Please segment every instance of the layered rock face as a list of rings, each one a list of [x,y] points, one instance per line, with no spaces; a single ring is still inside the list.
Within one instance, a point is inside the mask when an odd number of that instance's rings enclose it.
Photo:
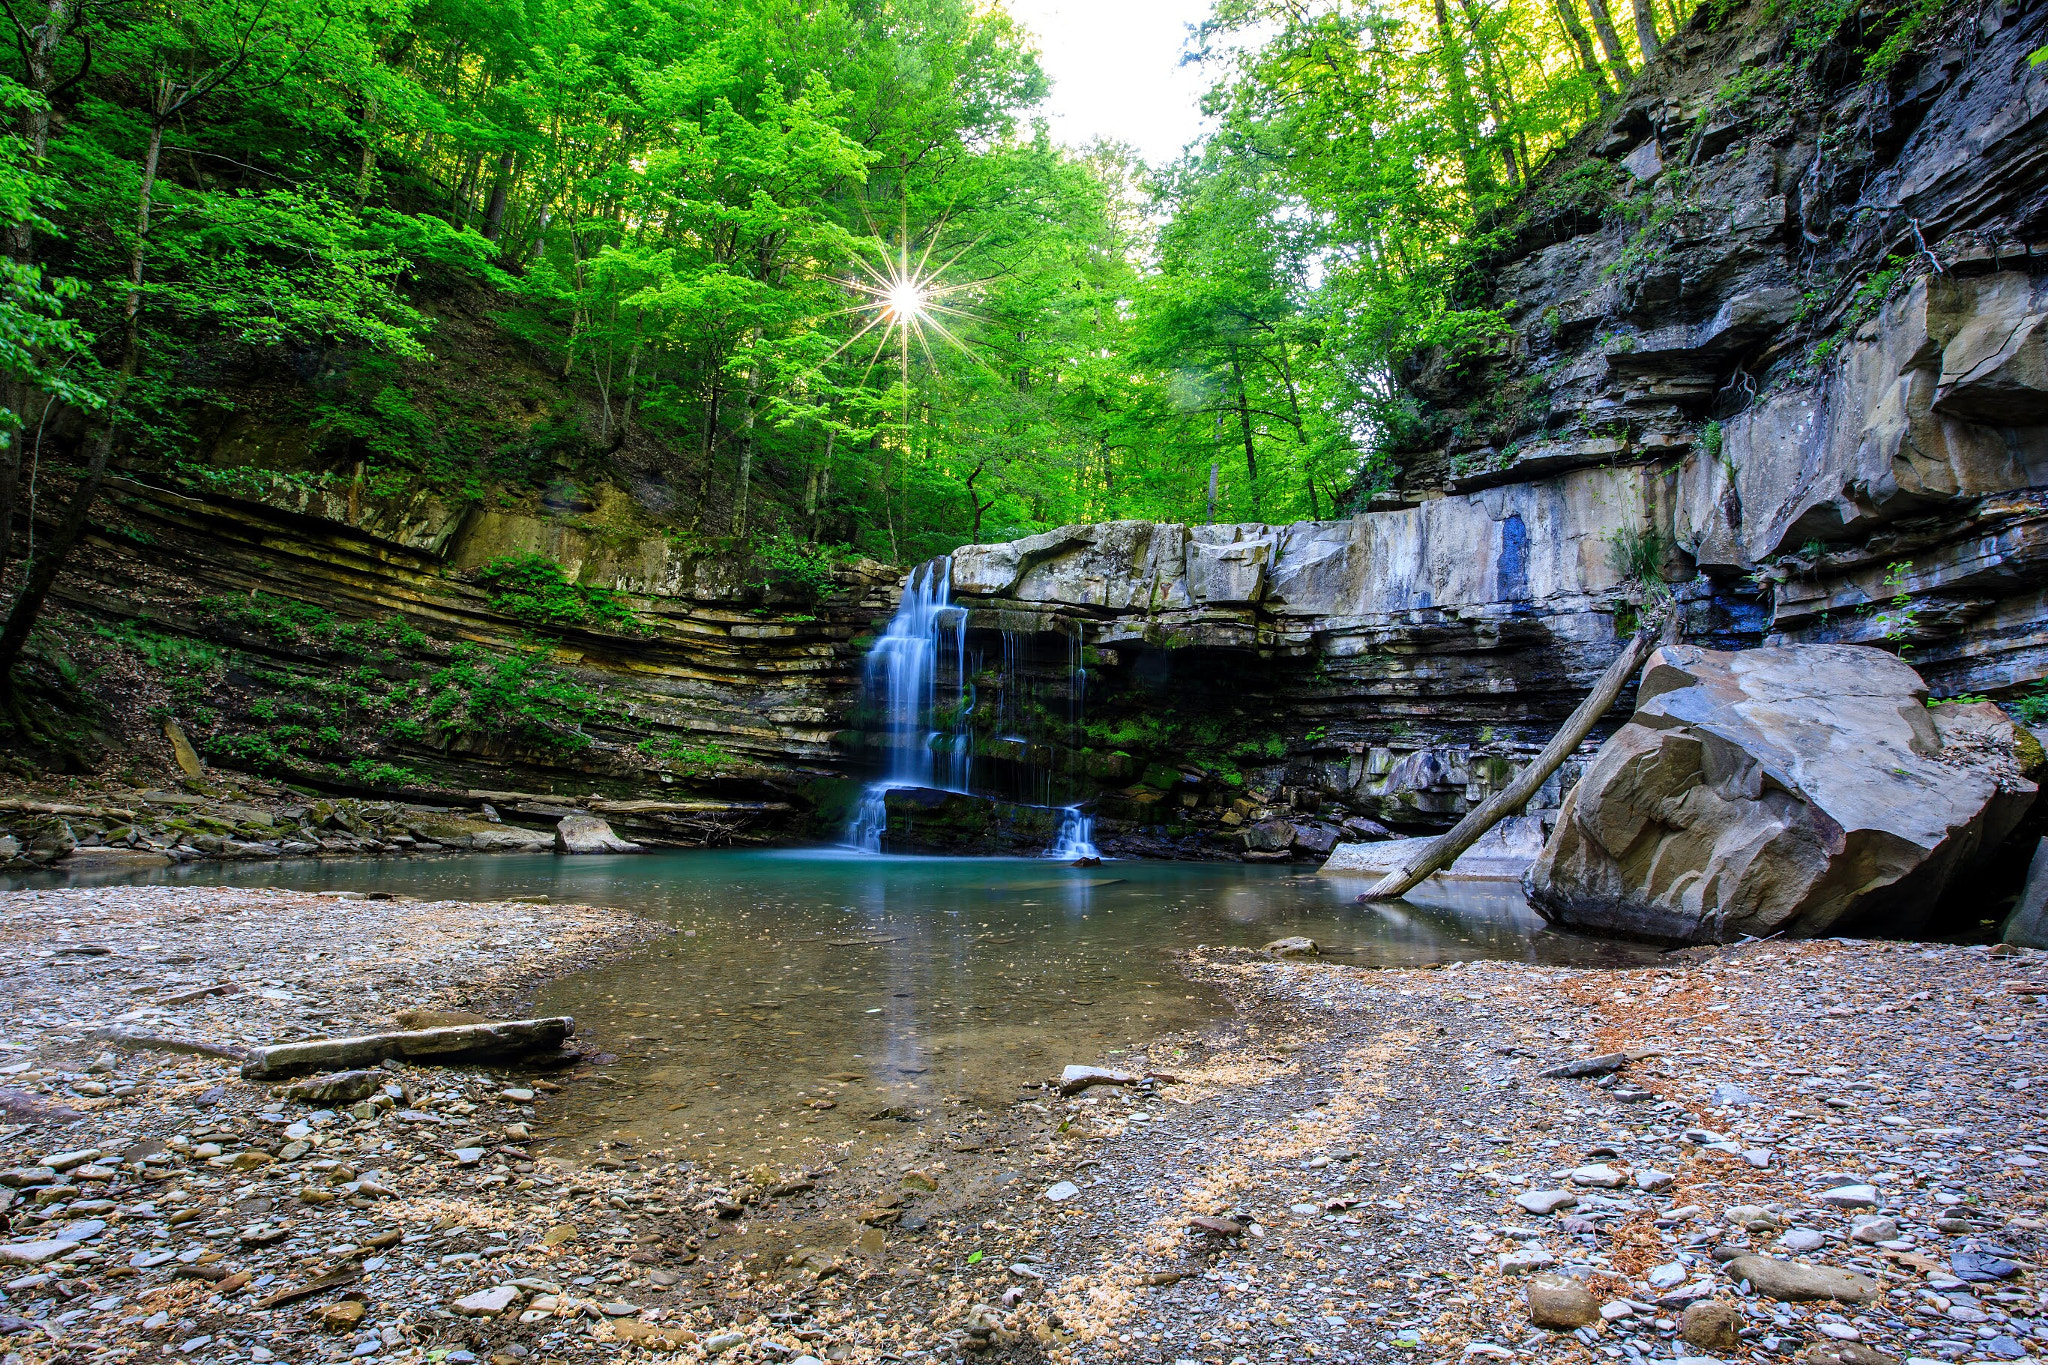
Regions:
[[[2040,756],[1998,707],[1985,703],[1928,707],[1925,686],[1911,668],[1883,651],[1853,646],[1768,647],[1736,653],[1673,645],[1657,652],[1644,672],[1634,717],[1607,741],[1572,792],[1526,881],[1531,900],[1546,918],[1568,927],[1670,941],[1724,941],[1745,935],[1919,931],[1945,892],[2012,831],[2037,794],[2022,765]]]
[[[1793,31],[1764,11],[1702,12],[1616,107],[1545,168],[1504,225],[1510,244],[1475,283],[1513,335],[1487,357],[1435,357],[1408,377],[1436,438],[1404,453],[1401,486],[1388,503],[1619,463],[1663,471],[1673,480],[1675,519],[1658,529],[1726,594],[1762,593],[1768,639],[1855,643],[1903,640],[1938,695],[2010,688],[2048,675],[2048,558],[2042,529],[2048,468],[2048,82],[2028,59],[2048,38],[2048,7],[2005,3],[1955,7],[1941,16],[1939,37],[1876,80],[1863,80],[1867,48],[1795,49]]]
[[[1721,649],[1769,643],[1870,644],[1905,650],[1936,695],[2016,696],[2048,676],[2048,130],[2048,78],[2026,58],[2048,39],[2048,6],[1998,3],[1948,12],[1938,42],[1864,83],[1864,53],[1837,47],[1803,57],[1788,27],[1759,7],[1717,19],[1705,8],[1610,113],[1551,161],[1503,225],[1508,244],[1473,284],[1513,333],[1492,355],[1432,357],[1402,377],[1433,440],[1403,453],[1396,486],[1351,520],[1288,526],[1089,525],[954,554],[954,583],[989,654],[1024,660],[1040,691],[1068,696],[1067,672],[1085,666],[1087,725],[1022,732],[1035,762],[1070,776],[1065,799],[1091,798],[1139,852],[1254,851],[1252,828],[1282,818],[1307,831],[1356,816],[1410,831],[1443,826],[1501,785],[1563,716],[1633,622],[1647,563],[1683,606],[1687,639]],[[1221,747],[1173,719],[1176,705],[1229,722]],[[1554,809],[1584,766],[1583,754],[1536,803]],[[1190,818],[1205,831],[1194,843],[1168,833]]]
[[[860,648],[853,641],[894,604],[897,574],[877,564],[848,567],[821,597],[801,597],[750,580],[733,564],[680,550],[665,537],[608,531],[537,511],[519,513],[421,498],[385,499],[312,492],[252,475],[235,493],[203,493],[117,479],[100,501],[97,532],[58,588],[65,606],[151,637],[190,639],[222,661],[189,681],[193,695],[175,700],[209,760],[241,767],[217,742],[223,732],[271,732],[293,707],[318,701],[346,740],[377,734],[376,691],[341,686],[359,668],[378,675],[413,669],[427,680],[463,646],[481,646],[489,658],[539,659],[554,677],[601,700],[603,715],[567,744],[535,744],[487,716],[457,731],[376,737],[378,766],[357,772],[271,764],[258,771],[333,791],[402,795],[455,807],[491,801],[511,815],[553,823],[589,801],[643,842],[692,844],[766,835],[805,825],[819,799],[833,807],[833,781],[857,765],[834,739],[858,697]],[[548,555],[573,583],[620,593],[633,618],[537,629],[476,581],[475,570],[522,550]],[[427,633],[415,664],[386,651],[366,660],[345,654],[316,634],[290,640],[264,631],[259,613],[227,609],[267,603],[318,608],[340,623],[378,623]],[[138,742],[162,742],[151,720]]]
[[[1023,799],[1090,803],[1106,848],[1161,855],[1319,860],[1339,838],[1442,826],[1505,782],[1610,660],[1644,585],[1625,577],[1616,542],[1671,519],[1672,483],[1654,470],[1585,470],[1332,522],[1195,526],[1134,521],[1070,527],[1008,544],[963,547],[952,555],[952,599],[969,610],[970,641],[980,658],[978,753],[1052,774],[1049,793]],[[1682,586],[1700,628],[1739,639],[1743,607]],[[1555,807],[1575,766],[1549,787],[1541,804]]]

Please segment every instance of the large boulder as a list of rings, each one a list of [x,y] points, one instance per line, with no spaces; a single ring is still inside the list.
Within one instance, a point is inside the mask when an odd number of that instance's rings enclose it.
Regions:
[[[1723,941],[1746,935],[1916,931],[1954,879],[2008,835],[2034,799],[2039,746],[1991,703],[1928,707],[1925,686],[1912,668],[1884,650],[1848,645],[1786,645],[1734,653],[1670,645],[1653,655],[1642,679],[1635,716],[1606,742],[1563,806],[1555,829],[1525,883],[1536,910],[1559,925],[1663,941]]]
[[[448,847],[493,852],[544,852],[554,849],[554,840],[550,834],[463,816],[447,814],[419,814],[408,819],[407,830],[415,837]]]
[[[642,846],[619,837],[604,819],[592,815],[572,814],[564,817],[558,823],[554,840],[555,851],[565,854],[597,854],[638,852]]]
[[[2001,927],[2001,941],[2015,946],[2037,949],[2048,949],[2048,838],[2043,838],[2036,846],[2021,895]]]

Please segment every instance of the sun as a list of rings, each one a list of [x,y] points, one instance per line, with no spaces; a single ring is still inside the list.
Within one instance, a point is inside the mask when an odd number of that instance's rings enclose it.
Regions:
[[[846,351],[871,333],[877,333],[870,368],[885,349],[895,348],[906,373],[913,347],[931,360],[930,338],[934,336],[964,354],[972,354],[967,344],[947,324],[946,318],[965,319],[971,317],[951,302],[985,281],[946,281],[946,272],[966,254],[966,249],[939,265],[932,262],[934,240],[915,259],[904,245],[892,251],[883,246],[872,260],[854,259],[859,275],[838,281],[855,299],[840,315],[864,316],[864,323],[837,349]]]
[[[928,309],[932,298],[931,291],[924,281],[914,279],[902,279],[891,282],[881,302],[888,322],[901,325],[921,323],[929,319]]]

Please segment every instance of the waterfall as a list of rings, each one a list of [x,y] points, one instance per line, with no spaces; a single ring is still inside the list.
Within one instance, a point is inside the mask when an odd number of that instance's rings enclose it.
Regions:
[[[848,833],[848,842],[869,852],[879,852],[886,827],[886,792],[900,787],[935,787],[962,792],[970,790],[974,742],[969,724],[975,701],[967,650],[967,611],[950,603],[950,555],[920,565],[908,578],[897,611],[863,663],[863,694],[878,715],[886,758],[883,778],[868,785]]]
[[[899,607],[863,662],[863,704],[885,755],[882,776],[868,784],[845,834],[847,843],[868,852],[881,853],[887,829],[887,796],[891,790],[922,786],[973,795],[975,686],[978,662],[967,653],[967,609],[950,602],[951,556],[941,556],[914,569],[905,584]],[[1043,856],[1067,861],[1100,856],[1093,842],[1093,819],[1076,807],[1062,807],[1058,834]],[[1023,694],[1019,639],[1004,630],[1002,723],[1023,731],[1030,709]],[[1078,749],[1086,675],[1078,633],[1068,639],[1067,723],[1070,743]],[[999,784],[1008,789],[1026,785],[1025,799],[1051,809],[1056,775],[1049,769],[1038,769]]]
[[[1048,859],[1070,861],[1086,858],[1095,859],[1101,856],[1092,839],[1093,819],[1082,812],[1079,807],[1065,807],[1062,811],[1062,822],[1053,844],[1044,855]]]

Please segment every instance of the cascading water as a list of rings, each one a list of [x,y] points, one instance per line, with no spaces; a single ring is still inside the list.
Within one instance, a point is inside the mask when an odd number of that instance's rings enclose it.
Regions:
[[[906,582],[899,607],[863,663],[863,693],[886,754],[883,776],[867,786],[846,835],[848,843],[867,852],[881,853],[888,820],[887,796],[894,789],[922,787],[972,794],[974,739],[972,723],[977,701],[973,680],[980,664],[967,653],[967,610],[950,602],[951,557],[940,557],[916,568]],[[1045,857],[1069,861],[1100,856],[1092,840],[1093,820],[1077,807],[1061,807],[1062,824]],[[1005,630],[1002,723],[1022,723],[1024,710],[1019,694],[1018,640]],[[1077,747],[1085,675],[1076,638],[1069,645],[1067,721]],[[1026,784],[1040,806],[1052,806],[1053,773],[1035,764]]]
[[[907,580],[898,610],[864,662],[863,693],[878,712],[887,757],[884,777],[868,785],[848,834],[849,843],[870,852],[880,852],[887,821],[886,796],[891,788],[937,787],[966,793],[972,776],[973,747],[969,721],[975,701],[966,649],[967,611],[950,603],[950,557],[940,557],[918,567]],[[942,678],[950,680],[951,696],[941,700]]]
[[[1099,859],[1101,855],[1092,840],[1093,820],[1078,807],[1067,807],[1062,810],[1062,823],[1053,844],[1044,855],[1048,859],[1066,861],[1085,859]]]

